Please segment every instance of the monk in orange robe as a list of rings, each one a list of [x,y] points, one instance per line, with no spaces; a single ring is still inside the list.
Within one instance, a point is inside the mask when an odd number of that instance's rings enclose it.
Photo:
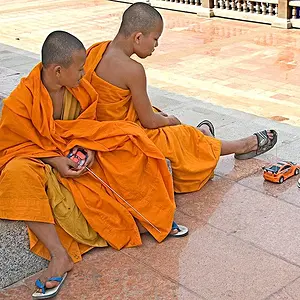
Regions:
[[[92,87],[85,79],[81,79],[84,74],[83,68],[86,57],[86,51],[82,43],[75,37],[63,31],[57,31],[50,34],[45,41],[42,50],[42,64],[38,64],[26,78],[22,79],[19,85],[4,102],[0,125],[0,219],[25,221],[30,230],[30,247],[37,254],[51,260],[48,268],[41,277],[45,283],[44,288],[50,290],[57,286],[59,282],[46,280],[53,276],[59,276],[70,270],[75,262],[81,260],[81,255],[93,247],[78,242],[57,224],[53,215],[46,192],[47,183],[46,167],[51,167],[59,184],[63,185],[73,195],[75,203],[92,229],[110,245],[117,249],[141,245],[141,239],[137,221],[159,242],[163,241],[170,233],[175,210],[172,180],[163,155],[145,134],[142,128],[132,122],[118,121],[100,122],[96,120],[96,111],[98,104],[98,95]],[[88,172],[66,156],[70,150],[80,146],[89,153],[85,165],[101,178],[130,204],[136,211],[126,204]]]
[[[163,19],[156,9],[145,3],[135,3],[124,12],[119,32],[113,41],[107,41],[95,44],[88,49],[88,55],[85,67],[86,74],[85,78],[91,83],[99,95],[99,103],[96,117],[101,121],[116,120],[124,120],[137,123],[144,128],[148,136],[167,158],[171,161],[172,167],[175,192],[190,192],[198,190],[211,178],[220,156],[235,153],[237,159],[248,159],[265,152],[272,148],[277,140],[277,133],[273,130],[269,131],[265,130],[247,138],[235,141],[221,141],[213,137],[214,133],[213,126],[210,122],[204,122],[197,128],[181,124],[175,116],[169,116],[157,110],[152,108],[146,89],[146,78],[143,66],[130,57],[134,54],[143,59],[151,55],[158,45],[158,41],[163,29]]]

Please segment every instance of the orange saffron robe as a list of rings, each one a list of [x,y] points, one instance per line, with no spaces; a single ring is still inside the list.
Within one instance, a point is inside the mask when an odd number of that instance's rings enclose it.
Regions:
[[[217,139],[203,135],[199,130],[194,127],[186,125],[179,125],[175,126],[168,126],[156,129],[144,129],[148,136],[163,154],[167,158],[171,161],[173,173],[174,187],[175,192],[179,193],[196,191],[200,189],[213,175],[214,170],[219,159],[221,150],[221,141]],[[99,121],[123,120],[137,123],[141,126],[131,98],[131,94],[130,90],[125,90],[110,83],[97,76],[95,70],[101,59],[110,41],[97,43],[90,47],[87,52],[87,60],[85,66],[86,78],[93,86],[99,95],[99,102],[97,112],[97,117]]]
[[[114,248],[131,247],[141,245],[141,237],[134,219],[138,219],[157,241],[161,242],[170,233],[175,210],[174,195],[171,176],[166,165],[164,157],[139,126],[131,122],[117,121],[100,122],[96,120],[96,111],[98,103],[98,95],[89,83],[83,78],[79,87],[67,90],[80,102],[81,112],[76,120],[54,120],[52,100],[41,80],[41,63],[32,70],[27,78],[23,78],[18,86],[4,102],[0,125],[0,219],[46,222],[56,224],[42,183],[45,165],[38,158],[67,155],[72,148],[77,145],[96,151],[96,160],[91,169],[154,225],[158,228],[159,232],[155,229],[91,175],[87,173],[78,178],[62,178],[58,175],[58,180],[71,192],[78,207],[91,227]],[[81,254],[89,250],[90,246],[79,244],[61,228],[57,226],[58,236],[74,261],[81,261]],[[31,248],[37,254],[49,259],[49,252],[30,231]],[[20,172],[9,178],[10,165],[20,166]],[[26,158],[28,162],[28,169],[21,163]],[[35,175],[39,180],[33,181]],[[6,180],[1,181],[5,176]]]

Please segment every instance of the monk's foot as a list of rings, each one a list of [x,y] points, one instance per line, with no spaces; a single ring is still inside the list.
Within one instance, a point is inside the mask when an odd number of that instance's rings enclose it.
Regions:
[[[49,278],[54,277],[59,277],[63,276],[63,274],[71,270],[72,269],[74,264],[67,252],[63,250],[52,255],[52,258],[48,266],[47,270],[44,271],[39,279],[40,279],[41,282],[45,283],[46,288],[50,289],[56,287],[59,283],[60,282],[54,281],[47,281]],[[41,293],[42,291],[39,289],[36,290]]]
[[[204,135],[213,137],[213,135],[209,126],[205,124],[203,124],[199,127],[197,127]]]
[[[171,235],[175,235],[180,231],[177,229],[172,229],[169,234]]]
[[[250,136],[241,140],[242,142],[242,146],[236,154],[242,154],[257,150],[258,148],[258,140],[256,135],[251,135],[253,136]],[[267,131],[268,138],[271,140],[274,138],[273,134],[271,131]]]

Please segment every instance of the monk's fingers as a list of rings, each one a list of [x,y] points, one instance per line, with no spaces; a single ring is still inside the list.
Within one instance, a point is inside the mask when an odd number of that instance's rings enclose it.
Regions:
[[[93,166],[94,160],[94,156],[91,156],[91,158],[90,156],[86,162],[85,166],[88,166],[86,167],[91,168],[92,164]]]
[[[61,174],[63,177],[68,178],[74,178],[78,177],[83,174],[84,169],[78,170],[74,170],[70,169],[63,174]]]
[[[91,168],[94,162],[94,160],[93,158],[89,164],[88,163],[88,168]]]
[[[79,147],[80,146],[74,146],[72,149],[72,153],[74,154],[78,151]]]
[[[69,168],[76,169],[78,169],[78,163],[77,163],[72,160],[68,158],[68,164]]]

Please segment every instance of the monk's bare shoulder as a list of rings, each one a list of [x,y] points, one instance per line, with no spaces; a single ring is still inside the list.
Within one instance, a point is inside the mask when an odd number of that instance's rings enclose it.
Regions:
[[[133,59],[129,58],[127,62],[126,63],[126,73],[127,83],[128,87],[133,85],[131,84],[133,83],[138,84],[141,80],[144,81],[146,80],[146,77],[144,68],[142,64],[138,62]]]

